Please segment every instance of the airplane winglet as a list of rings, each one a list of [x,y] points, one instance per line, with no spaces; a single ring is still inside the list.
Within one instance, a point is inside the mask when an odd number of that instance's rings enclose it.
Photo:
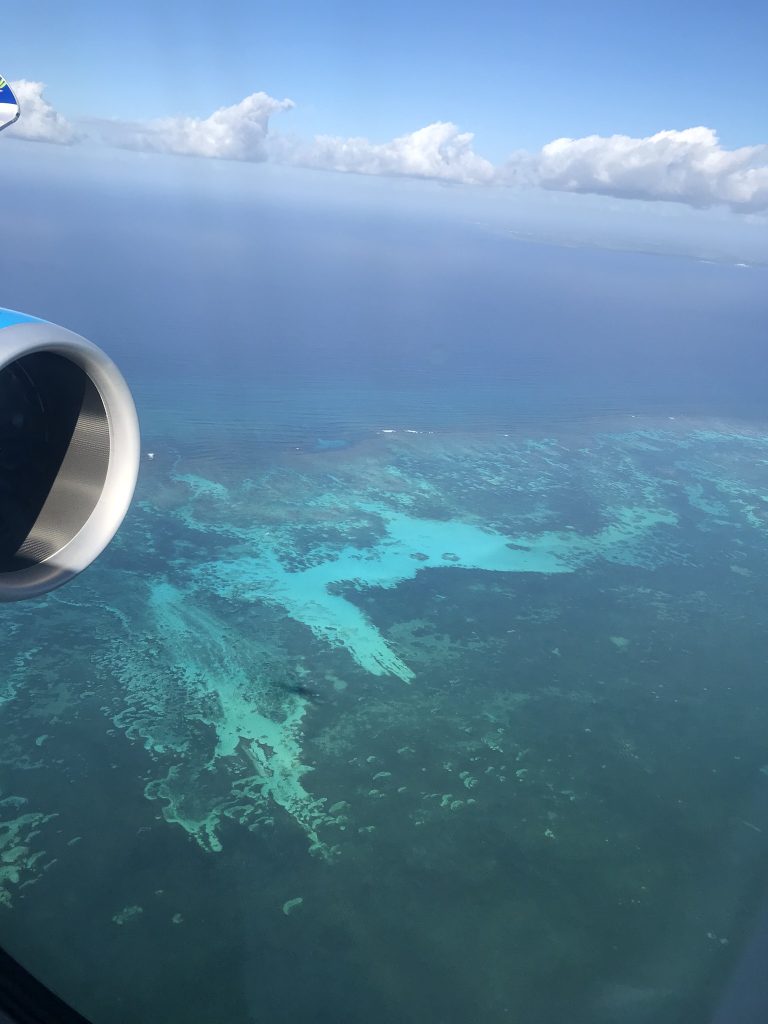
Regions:
[[[0,131],[5,128],[14,123],[20,116],[20,106],[17,98],[10,86],[4,78],[0,75]]]

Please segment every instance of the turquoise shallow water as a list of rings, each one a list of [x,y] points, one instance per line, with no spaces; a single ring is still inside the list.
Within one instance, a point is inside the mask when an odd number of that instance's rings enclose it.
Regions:
[[[430,400],[382,403],[353,420],[339,406],[292,419],[284,396],[260,412],[244,397],[204,407],[193,388],[166,394],[140,388],[145,454],[134,508],[110,551],[75,583],[37,603],[4,610],[6,673],[0,684],[0,940],[97,1021],[369,1021],[671,1022],[707,1019],[748,931],[763,889],[768,821],[768,697],[764,686],[768,435],[760,425],[625,414],[594,419],[479,415],[450,431],[430,411]]]

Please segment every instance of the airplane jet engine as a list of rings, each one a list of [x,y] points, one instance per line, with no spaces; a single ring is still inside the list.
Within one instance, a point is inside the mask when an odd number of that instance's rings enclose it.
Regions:
[[[87,567],[111,541],[128,509],[136,482],[139,460],[139,429],[134,403],[127,385],[114,363],[96,345],[61,327],[20,313],[0,309],[0,602],[39,596],[63,584]]]

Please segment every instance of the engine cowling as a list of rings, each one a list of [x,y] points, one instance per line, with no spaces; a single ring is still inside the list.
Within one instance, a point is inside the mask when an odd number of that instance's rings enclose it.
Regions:
[[[140,442],[138,421],[131,393],[115,364],[95,345],[60,326],[19,313],[0,309],[0,602],[39,596],[65,583],[88,566],[110,542],[129,508],[138,473]]]

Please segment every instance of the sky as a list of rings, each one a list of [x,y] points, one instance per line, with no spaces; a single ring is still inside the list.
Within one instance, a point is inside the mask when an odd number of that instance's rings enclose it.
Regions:
[[[687,2],[495,3],[448,5],[431,1],[372,5],[346,2],[257,3],[223,0],[215,6],[171,0],[115,6],[83,0],[74,6],[28,0],[5,14],[1,73],[17,86],[24,116],[2,138],[45,142],[58,155],[35,153],[26,159],[56,172],[66,149],[93,153],[98,149],[292,168],[394,179],[407,178],[486,190],[501,210],[510,202],[502,193],[521,193],[556,219],[560,211],[533,195],[543,192],[618,199],[622,211],[583,203],[584,218],[638,223],[651,216],[663,236],[671,220],[661,207],[694,209],[717,235],[733,213],[728,231],[743,235],[746,261],[768,210],[768,121],[764,101],[768,86],[768,7],[754,0],[732,5]],[[311,189],[303,177],[297,187]]]
[[[258,91],[295,101],[291,129],[302,135],[364,136],[383,141],[436,121],[451,121],[476,134],[478,150],[497,162],[517,148],[534,149],[559,136],[628,134],[638,136],[702,125],[715,129],[728,148],[766,142],[765,56],[768,39],[768,8],[758,0],[729,4],[706,2],[573,2],[444,4],[435,0],[365,4],[354,2],[260,2],[223,0],[215,5],[171,0],[114,5],[87,0],[65,5],[29,0],[4,12],[4,76],[47,81],[54,104],[70,115],[139,119],[183,114],[200,117]]]

